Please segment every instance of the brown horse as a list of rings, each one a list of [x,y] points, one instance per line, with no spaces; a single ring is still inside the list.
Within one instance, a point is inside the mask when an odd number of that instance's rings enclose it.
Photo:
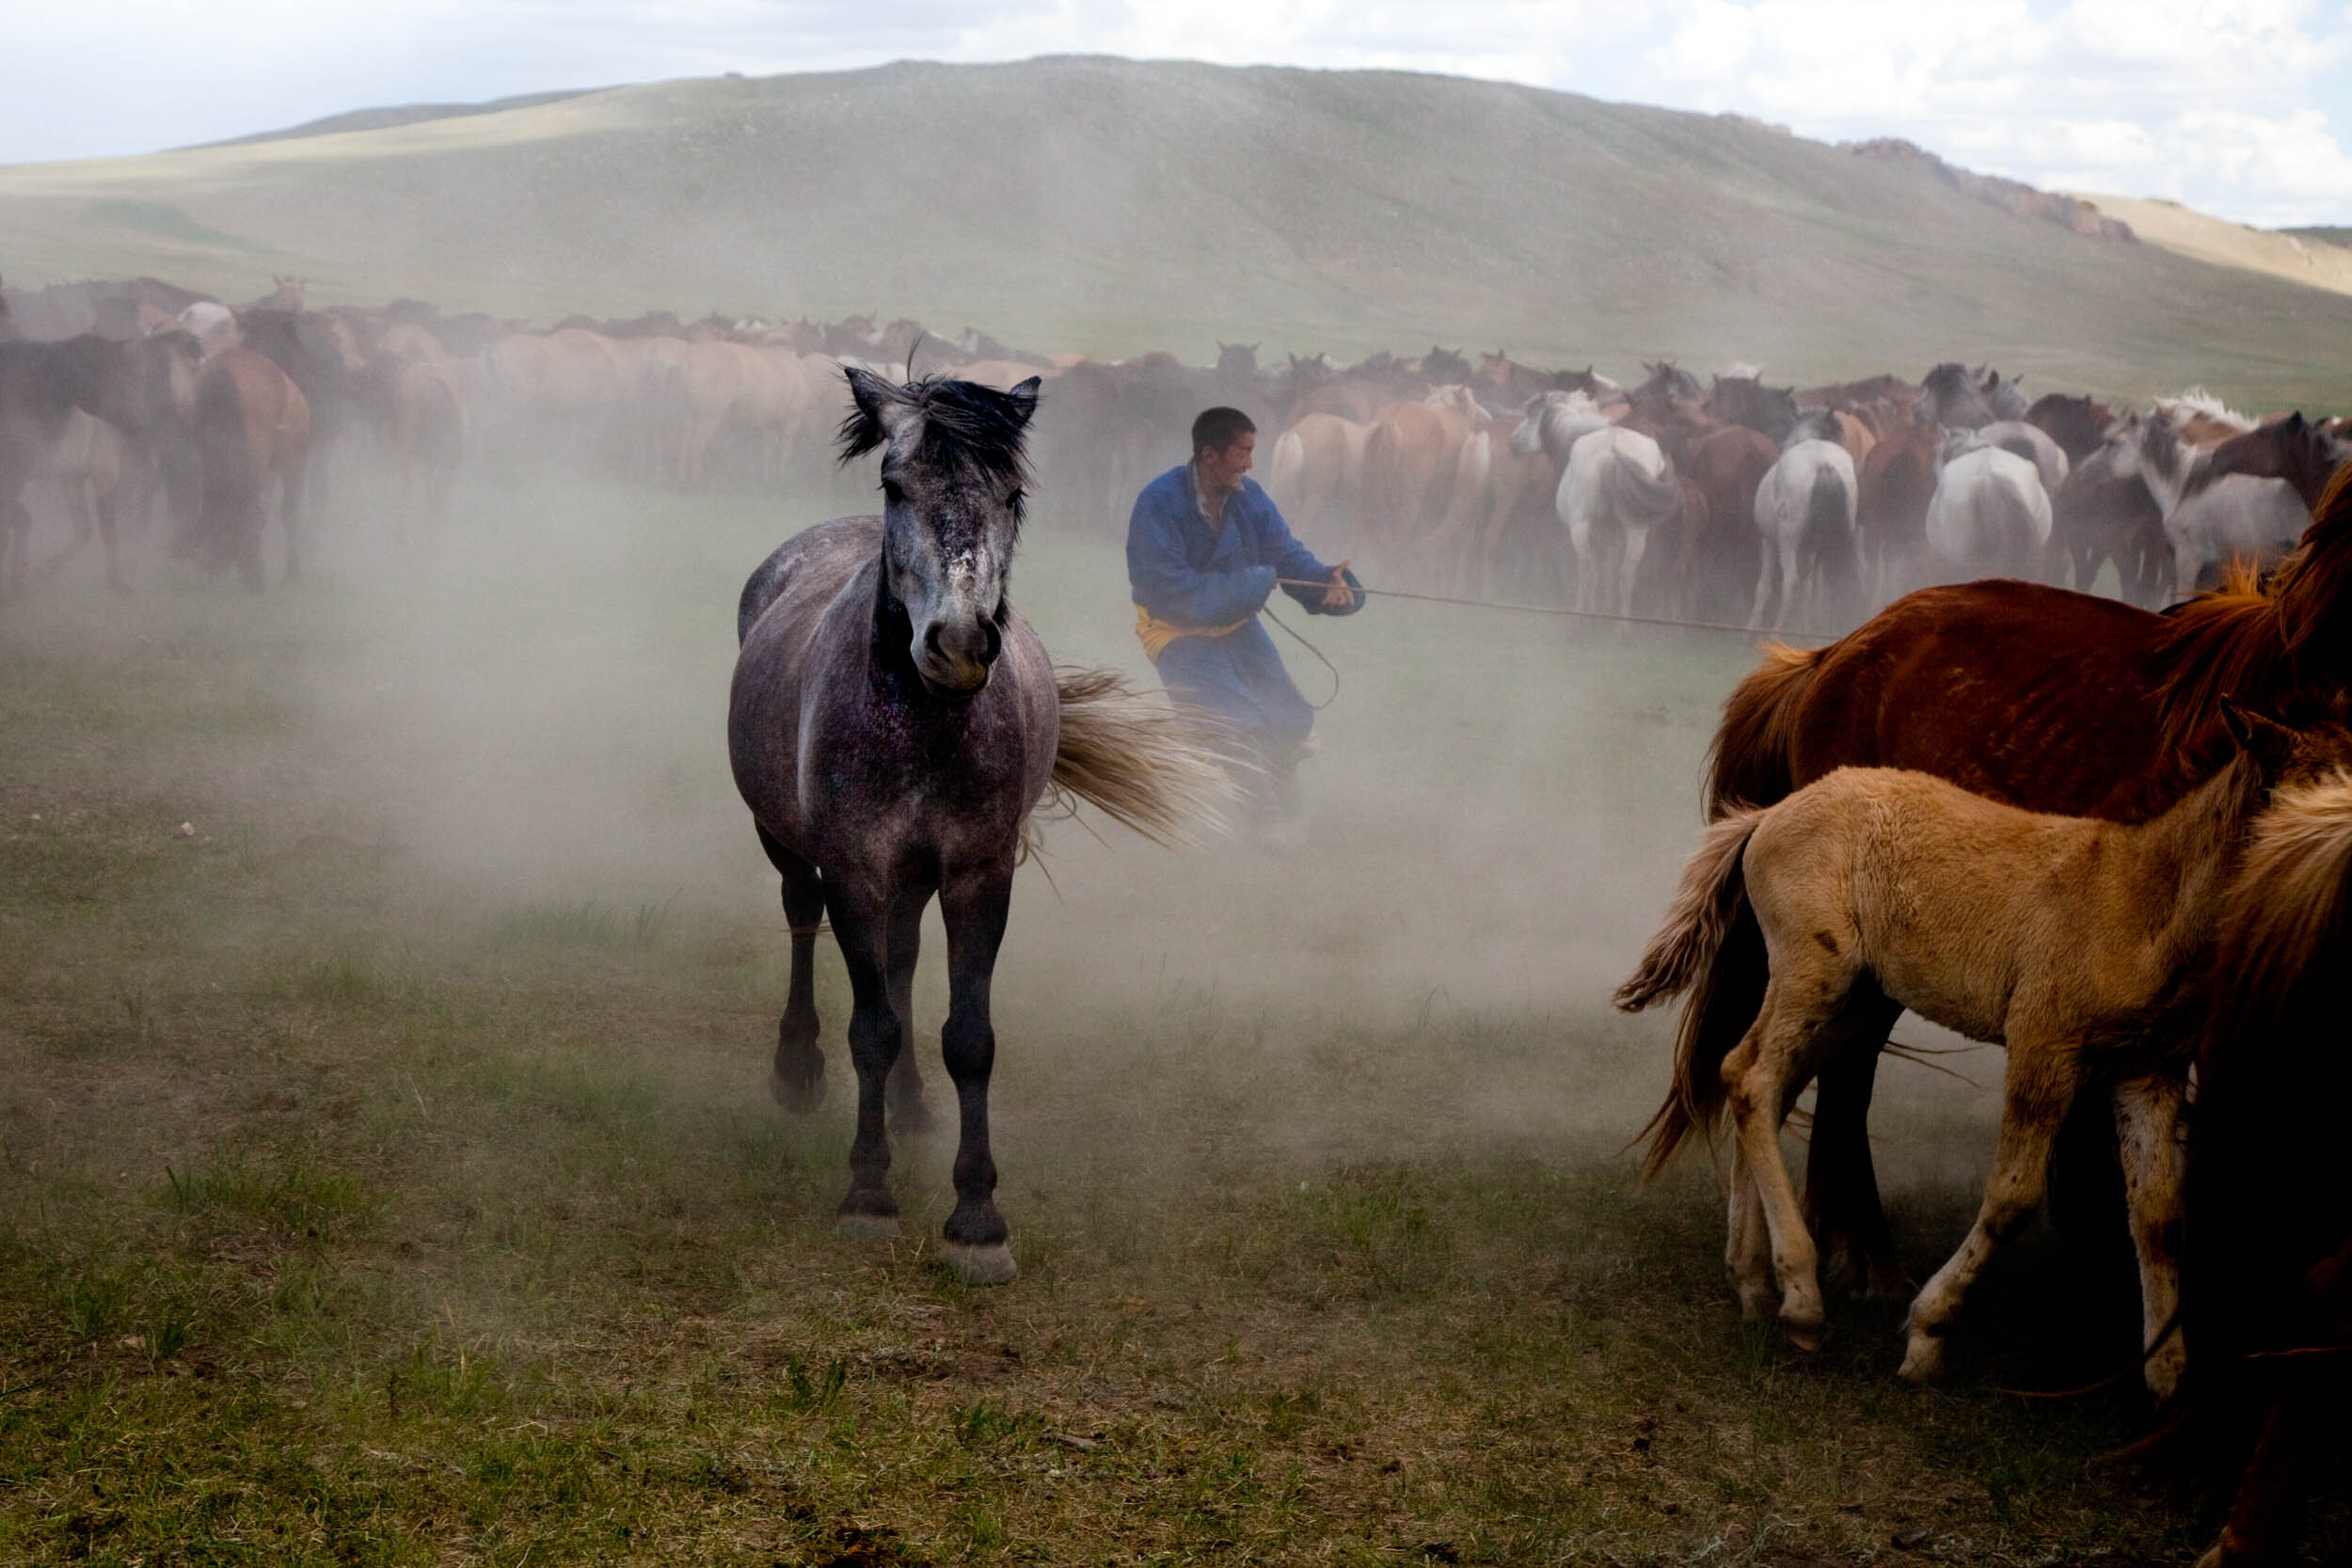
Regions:
[[[2184,501],[2224,476],[2233,474],[2283,480],[2296,492],[2306,509],[2315,513],[2322,494],[2338,467],[2352,459],[2352,448],[2298,411],[2213,446],[2204,462],[2193,468],[2183,493]]]
[[[2166,809],[2226,761],[2232,748],[2219,713],[2225,694],[2268,713],[2352,688],[2352,467],[2339,471],[2302,546],[2260,585],[2243,576],[2164,616],[2100,597],[2020,581],[1990,580],[1930,589],[1904,597],[1836,644],[1809,652],[1776,646],[1730,696],[1712,750],[1708,796],[1710,815],[1772,803],[1842,766],[1894,767],[1927,772],[2026,810],[2136,821]],[[1867,1272],[1872,1292],[1898,1293],[1904,1284],[1880,1202],[1866,1134],[1879,1046],[1900,1009],[1886,1002],[1853,1031],[1864,1045],[1830,1060],[1821,1072],[1808,1160],[1807,1207],[1833,1276]],[[1686,1053],[1710,1073],[1736,1045],[1759,1006],[1767,970],[1761,934],[1750,920],[1729,931],[1711,996],[1685,1013]]]
[[[1911,422],[1883,436],[1859,467],[1856,522],[1866,566],[1875,594],[1889,597],[1916,581],[1928,556],[1924,524],[1937,483],[1940,434],[1934,425]]]
[[[2215,989],[2198,1057],[2199,1100],[2188,1148],[2187,1212],[2184,1237],[2182,1324],[2192,1354],[2173,1436],[2193,1439],[2200,1458],[2240,1479],[2224,1530],[2199,1568],[2294,1562],[2313,1449],[2335,1434],[2352,1385],[2344,1348],[2352,1341],[2352,1188],[2343,1174],[2341,1118],[2352,1087],[2352,1056],[2341,1045],[2352,961],[2352,775],[2280,791],[2249,851],[2223,915]]]
[[[203,467],[202,499],[194,533],[182,540],[178,551],[214,566],[235,564],[248,588],[263,586],[261,542],[271,488],[276,487],[278,515],[285,535],[285,578],[299,579],[302,503],[310,452],[310,417],[308,402],[293,379],[270,358],[249,348],[232,347],[215,356],[205,367],[197,386],[196,431]]]
[[[1718,421],[1692,403],[1655,391],[1637,392],[1623,425],[1659,440],[1680,474],[1692,482],[1705,502],[1703,512],[1685,518],[1681,547],[1679,594],[1694,616],[1714,621],[1746,616],[1756,576],[1759,546],[1755,513],[1756,490],[1781,452],[1773,439],[1746,425]]]

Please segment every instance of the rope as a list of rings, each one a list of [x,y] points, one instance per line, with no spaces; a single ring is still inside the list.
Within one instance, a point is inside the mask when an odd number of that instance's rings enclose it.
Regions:
[[[1727,623],[1712,623],[1585,610],[1506,601],[1495,601],[1397,590],[1358,587],[1355,592],[1414,601],[1548,616],[1586,619],[1626,624],[1723,632],[1749,636],[1769,635],[1784,641],[1805,641],[1826,643],[1837,641],[1840,634],[1802,631],[1784,631]],[[1278,586],[1327,589],[1331,585],[1326,580],[1277,578]]]
[[[1308,704],[1311,710],[1322,711],[1335,701],[1340,689],[1341,678],[1339,670],[1322,651],[1301,634],[1273,614],[1270,604],[1261,608],[1261,612],[1322,663],[1330,675],[1332,683],[1330,693],[1321,702]]]

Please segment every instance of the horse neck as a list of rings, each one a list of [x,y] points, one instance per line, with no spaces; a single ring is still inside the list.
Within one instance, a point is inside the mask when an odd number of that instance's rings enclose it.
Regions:
[[[2143,888],[2143,907],[2165,910],[2166,917],[2154,935],[2158,947],[2176,959],[2210,938],[2226,890],[2243,853],[2253,818],[2263,803],[2265,782],[2263,768],[2242,750],[2218,772],[2156,817],[2141,824],[2111,828],[2119,843],[2128,846],[2127,874]]]
[[[2156,464],[2143,440],[2138,466],[2142,480],[2167,518],[2177,509],[2189,490],[2201,467],[2206,460],[2206,454],[2192,447],[2186,440],[2176,436],[2172,462],[2169,467]]]

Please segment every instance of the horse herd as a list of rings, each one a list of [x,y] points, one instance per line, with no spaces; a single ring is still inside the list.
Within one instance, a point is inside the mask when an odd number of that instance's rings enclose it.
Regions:
[[[575,318],[545,333],[404,299],[379,309],[307,309],[298,279],[241,309],[147,279],[0,293],[0,496],[45,480],[74,524],[72,549],[97,536],[119,582],[116,520],[169,502],[179,552],[260,580],[263,518],[283,521],[288,574],[298,572],[305,503],[343,448],[371,447],[391,474],[390,531],[405,538],[420,502],[437,517],[461,463],[547,464],[675,486],[823,484],[826,436],[850,407],[840,370],[852,363],[904,381],[911,363],[1002,390],[1034,374],[1044,390],[1030,439],[1040,510],[1084,530],[1114,531],[1203,405],[1239,405],[1266,432],[1263,481],[1304,538],[1373,565],[1396,584],[1489,594],[1506,586],[1585,610],[1762,626],[1844,626],[1913,586],[1997,573],[2090,587],[2111,564],[2122,596],[2146,605],[2207,585],[2229,559],[2273,562],[2292,545],[2347,434],[2344,422],[2246,419],[2196,391],[2122,416],[2090,398],[2049,394],[2029,404],[2012,379],[1947,362],[1914,384],[1893,375],[1803,389],[1767,386],[1753,367],[1728,366],[1708,382],[1663,362],[1630,390],[1592,371],[1541,372],[1498,355],[1376,356],[1345,367],[1320,356],[1261,368],[1254,345],[1223,344],[1214,366],[1191,367],[1162,352],[1119,361],[1023,353],[973,329],[948,339],[913,323]],[[170,344],[170,400],[91,390],[86,379],[148,376],[35,347],[87,339]],[[19,502],[0,512],[0,592],[28,576],[30,513]]]
[[[1492,580],[1519,546],[1559,562],[1581,603],[1768,621],[1884,609],[1824,649],[1772,648],[1730,698],[1712,750],[1709,830],[1621,1006],[1687,993],[1671,1092],[1650,1127],[1652,1167],[1727,1114],[1736,1130],[1727,1259],[1742,1307],[1812,1345],[1828,1326],[1822,1282],[1909,1294],[1873,1174],[1867,1113],[1888,1028],[1907,1007],[2009,1049],[2001,1143],[1976,1227],[1911,1306],[1904,1372],[1934,1376],[1969,1285],[2042,1198],[2055,1150],[2085,1137],[2118,1149],[2140,1276],[2146,1381],[2244,1474],[2216,1564],[2291,1556],[2304,1465],[2328,1430],[2352,1340],[2352,1203],[2332,1150],[2352,1062],[2337,1046],[2352,960],[2352,478],[2342,423],[2244,420],[2194,396],[2122,416],[2081,397],[2026,401],[2010,381],[1960,365],[1804,392],[1659,365],[1630,392],[1588,371],[1541,376],[1496,356],[1256,370],[1244,350],[1200,372],[1168,359],[1029,369],[1000,348],[958,377],[819,372],[767,327],[614,354],[615,336],[581,325],[532,335],[408,312],[308,311],[292,283],[241,310],[188,300],[133,332],[0,342],[0,499],[21,538],[26,484],[79,464],[188,503],[181,546],[259,579],[261,496],[274,486],[292,523],[317,452],[358,422],[398,448],[518,422],[675,483],[708,482],[713,454],[771,475],[833,412],[802,393],[840,384],[842,457],[882,453],[884,515],[836,520],[787,543],[745,584],[730,733],[737,780],[782,884],[794,965],[771,1088],[801,1110],[823,1092],[808,952],[826,917],[851,967],[858,1126],[845,1225],[895,1228],[885,1123],[927,1119],[906,1039],[919,914],[934,895],[947,911],[952,998],[945,1043],[961,1129],[947,1258],[976,1283],[1013,1275],[988,1140],[989,981],[1030,809],[1059,787],[1161,837],[1179,833],[1226,788],[1210,735],[1103,672],[1056,671],[1003,588],[1040,452],[1082,430],[1088,459],[1058,481],[1115,499],[1165,410],[1281,395],[1269,477],[1311,537],[1444,580]],[[580,388],[705,385],[728,400],[628,445]],[[1818,1088],[1802,1202],[1781,1162],[1780,1125],[1808,1084]],[[2112,562],[2125,596],[2086,592]],[[1072,410],[1051,439],[1048,393]]]

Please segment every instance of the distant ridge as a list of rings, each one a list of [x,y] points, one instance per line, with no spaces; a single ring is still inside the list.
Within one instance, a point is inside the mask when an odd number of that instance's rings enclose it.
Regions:
[[[470,103],[419,103],[373,107],[343,112],[283,129],[262,132],[219,141],[198,144],[183,150],[242,146],[349,133],[373,131],[436,120],[501,113],[557,103],[608,89],[583,88],[546,91]]]
[[[853,71],[671,81],[350,132],[110,161],[0,167],[0,266],[13,282],[143,272],[240,299],[294,272],[320,301],[413,298],[548,323],[571,315],[910,316],[951,331],[969,325],[1040,351],[1214,357],[1217,341],[1260,343],[1264,356],[1454,347],[1638,374],[1641,360],[1761,361],[1774,380],[1817,383],[1963,357],[2029,376],[2028,385],[2137,395],[2201,382],[2234,403],[2271,407],[2338,400],[2352,350],[2352,296],[2118,238],[2102,209],[1958,170],[1928,155],[1864,156],[1740,119],[1615,103],[1516,85],[1399,71],[1296,70],[1061,55],[1003,65],[899,64]]]

